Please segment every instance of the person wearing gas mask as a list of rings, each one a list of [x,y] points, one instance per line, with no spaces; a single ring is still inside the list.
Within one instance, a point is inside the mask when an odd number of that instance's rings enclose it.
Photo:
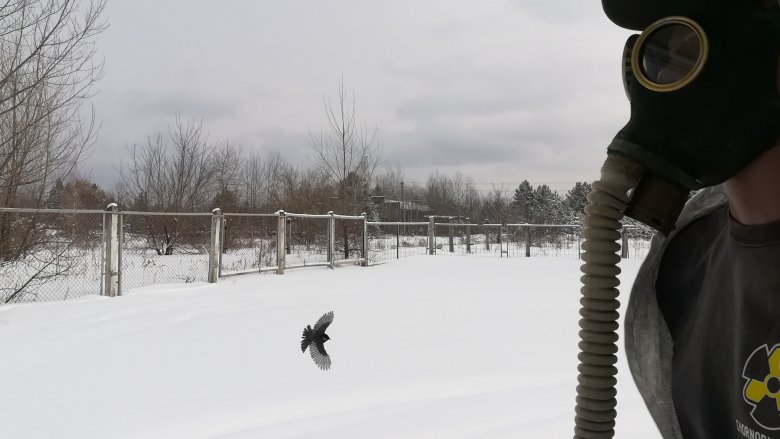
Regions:
[[[631,119],[609,146],[601,180],[595,183],[585,224],[581,360],[576,414],[575,438],[604,438],[614,436],[617,290],[614,237],[623,213],[659,231],[633,285],[624,323],[626,353],[632,375],[663,438],[780,438],[780,147],[780,0],[601,0],[606,14],[616,25],[642,32],[629,38],[624,51],[623,78],[631,104]],[[689,192],[700,190],[687,204]]]

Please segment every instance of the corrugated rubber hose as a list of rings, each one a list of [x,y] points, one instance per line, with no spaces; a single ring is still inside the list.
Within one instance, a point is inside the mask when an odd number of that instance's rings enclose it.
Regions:
[[[588,197],[589,205],[585,208],[583,253],[581,303],[579,370],[575,413],[575,439],[600,439],[613,437],[616,413],[616,379],[618,312],[619,261],[621,221],[629,199],[629,191],[637,185],[642,173],[642,168],[629,159],[618,155],[609,155],[601,170],[601,178],[592,184],[592,190]]]

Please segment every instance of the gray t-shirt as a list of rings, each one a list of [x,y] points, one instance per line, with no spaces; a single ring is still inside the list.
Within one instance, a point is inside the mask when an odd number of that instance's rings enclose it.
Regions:
[[[727,207],[723,206],[687,226],[672,240],[663,256],[656,281],[658,305],[669,328],[674,344],[672,360],[672,396],[683,437],[687,439],[756,437],[780,439],[780,263],[780,222],[757,226],[744,226],[730,218]]]

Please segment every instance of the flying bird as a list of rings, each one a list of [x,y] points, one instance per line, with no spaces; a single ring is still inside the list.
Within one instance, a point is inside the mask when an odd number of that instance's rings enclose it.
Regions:
[[[324,343],[331,339],[325,332],[328,327],[333,321],[334,315],[333,311],[323,315],[316,323],[313,328],[309,324],[303,331],[301,345],[302,353],[308,347],[312,358],[319,368],[323,370],[328,370],[331,365],[331,359],[324,347]]]

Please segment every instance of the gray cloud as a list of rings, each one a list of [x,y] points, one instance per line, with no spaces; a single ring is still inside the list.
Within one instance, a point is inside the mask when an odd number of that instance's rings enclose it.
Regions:
[[[239,15],[229,1],[217,4],[203,0],[136,0],[132,2],[108,2],[111,26],[100,39],[100,49],[106,56],[106,74],[95,102],[103,127],[96,150],[85,165],[102,184],[110,185],[113,173],[103,171],[122,156],[126,144],[143,143],[147,135],[165,131],[177,113],[186,118],[203,119],[211,141],[229,140],[249,151],[275,149],[297,166],[308,164],[307,130],[317,131],[326,124],[322,108],[322,95],[332,96],[343,73],[347,86],[355,91],[359,118],[380,129],[388,161],[401,163],[411,175],[423,175],[435,169],[458,170],[479,180],[513,181],[520,177],[576,181],[596,172],[607,143],[629,115],[619,76],[619,59],[626,33],[604,19],[599,2],[528,0],[477,2],[462,0],[400,0],[390,3],[364,2],[359,0],[242,2]],[[187,20],[181,20],[181,11],[187,9]],[[145,23],[140,35],[137,23]]]
[[[219,96],[213,96],[194,90],[178,90],[174,92],[156,93],[143,90],[132,90],[121,96],[120,100],[128,113],[142,117],[171,118],[177,114],[188,114],[200,116],[206,121],[215,121],[221,119],[229,119],[240,113],[245,102],[243,98]]]

